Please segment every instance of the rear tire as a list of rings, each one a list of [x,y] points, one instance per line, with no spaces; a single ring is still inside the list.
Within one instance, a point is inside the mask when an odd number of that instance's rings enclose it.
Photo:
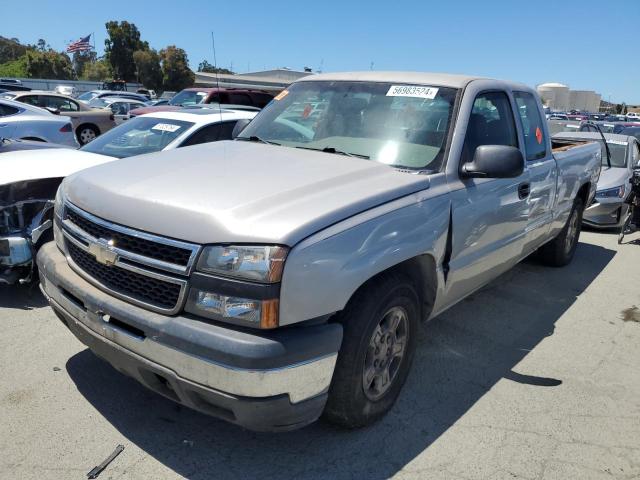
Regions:
[[[100,134],[96,126],[90,125],[84,124],[86,125],[82,125],[76,129],[76,136],[80,145],[84,145],[90,142],[96,138]]]
[[[565,266],[570,263],[574,255],[579,239],[581,228],[584,206],[582,199],[578,197],[574,201],[572,209],[566,224],[558,235],[552,240],[539,249],[539,258],[543,264],[550,266],[557,267]]]
[[[347,428],[363,427],[374,422],[386,414],[394,404],[407,377],[415,351],[419,324],[419,303],[418,296],[411,280],[404,275],[388,274],[377,279],[355,295],[342,314],[344,321],[344,336],[329,392],[329,396],[324,416],[331,422]]]

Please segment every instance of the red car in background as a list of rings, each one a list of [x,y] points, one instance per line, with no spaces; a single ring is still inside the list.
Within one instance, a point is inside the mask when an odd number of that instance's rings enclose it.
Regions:
[[[234,105],[241,105],[262,108],[268,104],[273,98],[276,95],[263,90],[241,89],[215,88],[204,88],[194,87],[185,89],[176,94],[166,105],[144,107],[133,110],[130,113],[131,117],[153,112],[178,110],[183,107],[201,104],[209,104],[214,103]]]

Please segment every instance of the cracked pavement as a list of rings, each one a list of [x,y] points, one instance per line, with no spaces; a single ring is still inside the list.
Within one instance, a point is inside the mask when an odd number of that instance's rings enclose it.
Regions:
[[[276,479],[354,478],[505,479],[640,479],[640,300],[640,243],[617,246],[614,233],[583,232],[573,264],[562,269],[546,268],[529,259],[425,326],[408,381],[393,411],[371,428],[345,432],[321,421],[300,431],[280,434],[253,433],[178,406],[130,380],[93,355],[66,330],[49,309],[36,289],[0,287],[1,359],[0,407],[4,415],[0,427],[0,479],[82,479],[121,442],[126,448],[98,478],[102,479],[173,478]]]

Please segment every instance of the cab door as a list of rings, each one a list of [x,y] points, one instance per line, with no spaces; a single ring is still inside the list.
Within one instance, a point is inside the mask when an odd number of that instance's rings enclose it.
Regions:
[[[446,283],[445,304],[451,304],[485,284],[515,264],[522,256],[528,215],[527,190],[529,182],[529,172],[525,169],[521,175],[515,178],[462,178],[458,175],[450,181],[451,199],[450,261],[444,267],[448,272]],[[478,92],[474,99],[470,111],[459,165],[471,161],[477,147],[484,145],[502,145],[519,147],[517,130],[511,100],[507,91],[492,91]]]
[[[548,137],[539,103],[534,95],[530,92],[514,91],[513,95],[522,134],[522,149],[526,162],[526,168],[529,172],[528,217],[526,229],[525,252],[530,253],[539,247],[549,237],[553,215],[553,205],[556,193],[558,170],[552,154]]]

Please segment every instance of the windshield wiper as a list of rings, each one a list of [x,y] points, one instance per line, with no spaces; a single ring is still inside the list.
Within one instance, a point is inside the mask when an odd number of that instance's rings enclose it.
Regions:
[[[366,155],[354,153],[338,150],[333,147],[325,147],[321,149],[309,147],[298,146],[294,148],[304,149],[323,152],[348,156],[366,159],[370,159],[370,157]]]
[[[236,140],[245,141],[257,142],[272,145],[280,145],[280,143],[278,143],[263,139],[257,136],[251,136],[249,137],[236,137]]]

